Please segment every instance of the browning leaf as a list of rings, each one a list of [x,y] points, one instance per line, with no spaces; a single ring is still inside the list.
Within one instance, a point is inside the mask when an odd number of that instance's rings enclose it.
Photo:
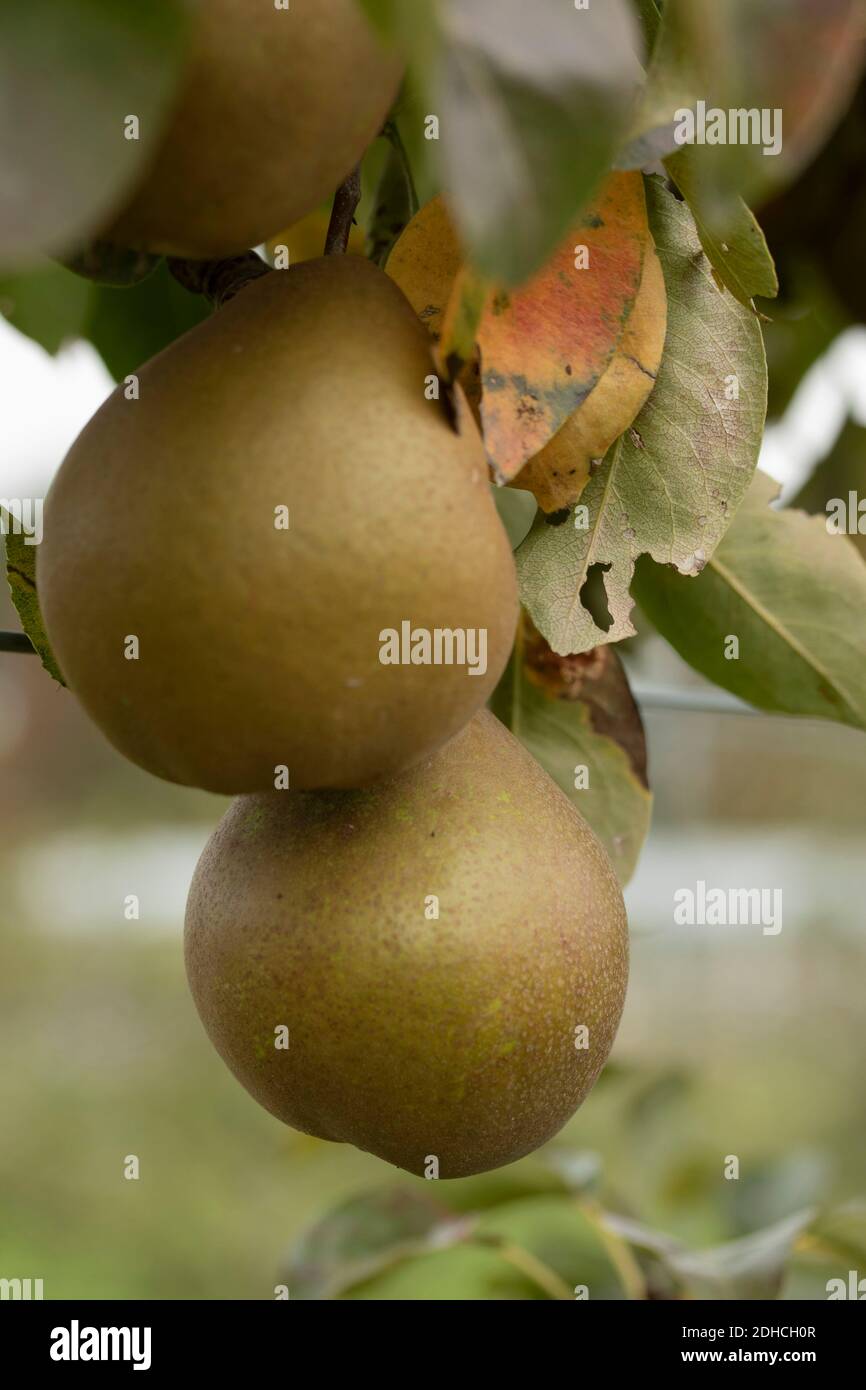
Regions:
[[[477,340],[481,358],[480,417],[488,456],[500,482],[510,481],[530,458],[542,449],[603,378],[627,328],[642,281],[647,250],[652,247],[641,175],[633,171],[612,174],[549,262],[521,290],[492,294],[478,325]],[[462,296],[465,287],[457,283],[463,258],[448,211],[440,198],[422,208],[394,248],[386,267],[435,336],[441,333],[446,312],[455,294]]]
[[[660,564],[674,564],[682,574],[696,574],[706,565],[747,491],[757,461],[766,410],[766,366],[757,316],[717,288],[687,208],[656,179],[648,183],[655,239],[667,283],[669,319],[665,351],[655,388],[633,426],[610,448],[602,466],[594,472],[576,508],[561,517],[540,515],[516,553],[523,602],[556,652],[580,652],[633,635],[629,589],[637,557],[646,551]],[[610,622],[600,625],[583,597],[592,572],[601,573]]]
[[[654,247],[647,247],[641,286],[625,331],[610,364],[592,392],[545,447],[520,472],[513,485],[531,491],[545,512],[552,513],[577,502],[590,476],[593,462],[602,460],[613,443],[637,417],[655,386],[663,351],[667,325],[667,297],[663,272]]]

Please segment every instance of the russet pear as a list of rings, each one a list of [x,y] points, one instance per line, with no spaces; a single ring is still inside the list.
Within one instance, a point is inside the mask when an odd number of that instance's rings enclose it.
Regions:
[[[483,446],[464,399],[456,394],[456,423],[437,396],[429,337],[398,288],[369,261],[336,255],[265,275],[119,386],[78,437],[49,491],[37,564],[38,591],[49,640],[65,680],[109,739],[133,762],[168,780],[230,794],[271,788],[356,787],[395,773],[444,744],[486,702],[509,656],[517,619],[516,578],[511,550],[493,503]]]
[[[287,8],[266,0],[202,0],[193,19],[189,63],[154,158],[127,203],[101,235],[104,240],[152,252],[192,258],[226,257],[258,244],[328,200],[380,130],[398,88],[401,66],[396,54],[385,47],[367,21],[357,0],[292,0]]]
[[[323,1139],[349,1142],[413,1173],[455,1178],[511,1163],[553,1137],[590,1091],[609,1053],[623,1007],[629,961],[623,897],[604,849],[566,796],[496,718],[485,710],[439,752],[398,777],[361,791],[277,793],[238,798],[203,851],[190,889],[185,938],[187,973],[198,1011],[216,1050],[253,1097],[283,1122]]]

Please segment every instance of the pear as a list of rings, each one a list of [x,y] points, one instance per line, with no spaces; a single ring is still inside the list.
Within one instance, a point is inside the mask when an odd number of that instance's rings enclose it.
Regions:
[[[131,761],[168,780],[230,794],[278,788],[353,787],[394,774],[446,742],[485,703],[510,655],[518,609],[514,558],[491,496],[483,446],[463,397],[455,396],[456,422],[436,397],[429,337],[398,288],[383,272],[361,257],[333,256],[263,276],[118,387],[76,440],[47,497],[36,578],[46,630],[63,677],[103,732]]]
[[[401,63],[376,37],[357,0],[292,0],[290,7],[278,7],[270,0],[207,0],[199,6],[193,25],[189,67],[150,169],[103,239],[146,251],[193,258],[227,256],[258,244],[315,209],[345,178],[380,129],[399,86]]]
[[[185,949],[188,979],[200,1016],[216,1050],[253,1097],[283,1122],[323,1139],[349,1142],[413,1173],[452,1179],[509,1164],[554,1136],[590,1091],[610,1051],[623,1006],[627,976],[627,925],[621,892],[602,846],[566,796],[494,716],[485,710],[439,752],[406,773],[365,790],[256,795],[235,799],[204,850],[191,885],[186,916]]]

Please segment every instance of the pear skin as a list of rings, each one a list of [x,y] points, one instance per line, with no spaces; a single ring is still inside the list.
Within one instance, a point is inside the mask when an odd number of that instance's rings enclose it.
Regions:
[[[292,0],[288,8],[278,8],[269,0],[204,0],[193,23],[190,63],[152,166],[102,239],[146,251],[191,258],[225,257],[261,243],[310,212],[334,193],[380,130],[400,83],[401,62],[377,37],[356,0]]]
[[[321,1138],[351,1143],[413,1173],[458,1178],[513,1162],[554,1136],[587,1096],[608,1056],[623,1008],[628,968],[627,924],[620,890],[605,851],[570,801],[492,713],[484,711],[433,757],[398,777],[363,791],[279,793],[239,798],[232,804],[202,854],[192,882],[186,916],[185,953],[191,991],[210,1040],[233,1073],[259,1103],[285,1123]]]
[[[273,789],[285,777],[292,788],[359,786],[396,773],[444,743],[485,703],[509,657],[519,610],[513,557],[492,498],[483,446],[466,404],[458,392],[456,428],[440,400],[428,398],[435,379],[429,337],[400,291],[383,272],[362,258],[335,255],[265,275],[139,370],[137,398],[121,383],[74,443],[47,497],[36,577],[46,632],[65,680],[102,731],[131,761],[168,780],[228,794]],[[402,642],[403,622],[423,635],[417,650]],[[435,633],[459,633],[453,644],[443,641],[436,664]]]

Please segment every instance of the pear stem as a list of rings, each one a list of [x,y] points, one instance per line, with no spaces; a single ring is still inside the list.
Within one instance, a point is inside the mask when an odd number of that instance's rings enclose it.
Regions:
[[[223,260],[195,260],[171,257],[166,258],[169,272],[189,292],[203,295],[216,310],[229,301],[250,282],[272,272],[270,267],[252,250],[241,255]],[[355,215],[361,196],[360,165],[357,165],[336,192],[325,244],[325,255],[342,254],[346,252]]]
[[[200,261],[169,257],[167,263],[170,272],[179,283],[190,292],[204,295],[215,308],[221,307],[252,281],[272,272],[270,267],[252,250],[241,255],[221,260]]]
[[[361,197],[361,186],[360,165],[357,165],[337,190],[335,194],[324,250],[325,255],[345,254],[347,250],[352,226]]]

